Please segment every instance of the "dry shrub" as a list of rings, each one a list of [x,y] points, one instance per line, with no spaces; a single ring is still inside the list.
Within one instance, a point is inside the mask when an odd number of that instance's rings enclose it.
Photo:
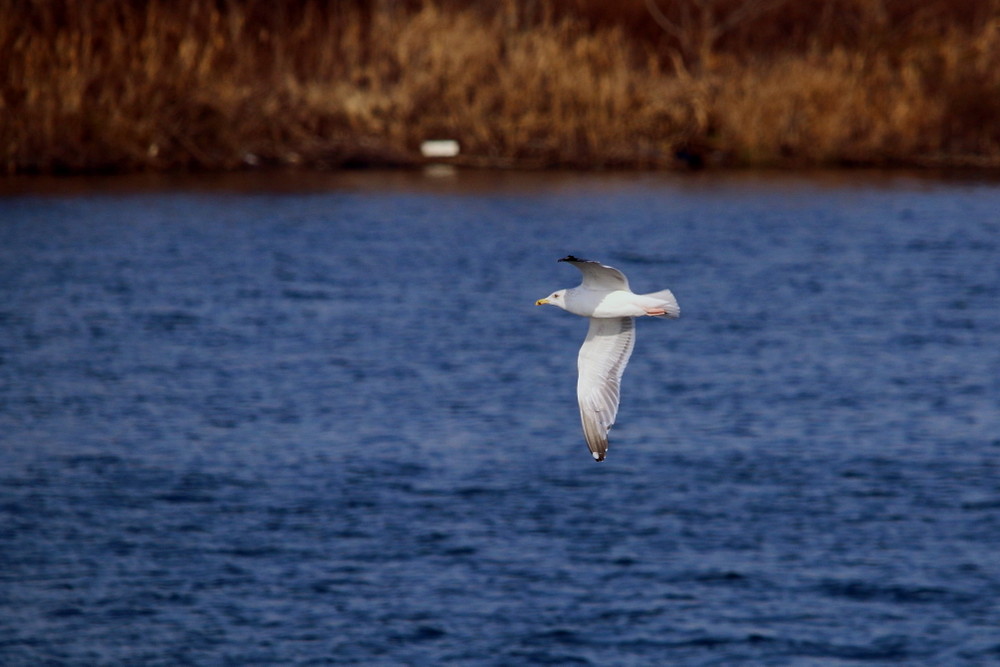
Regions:
[[[923,97],[923,86],[912,70],[894,70],[881,60],[871,61],[863,55],[835,51],[820,57],[783,59],[768,66],[745,71],[743,76],[731,79],[733,86],[721,86],[717,100],[720,143],[735,151],[742,162],[758,164],[781,164],[789,161],[803,164],[862,163],[893,159],[920,151],[930,105]]]
[[[633,63],[630,45],[620,30],[612,29],[591,35],[569,20],[524,31],[508,32],[498,19],[485,26],[474,27],[468,15],[459,15],[453,24],[420,15],[403,31],[396,56],[402,70],[397,93],[405,100],[402,118],[413,139],[434,136],[459,137],[470,153],[508,164],[521,162],[539,165],[585,165],[651,163],[669,146],[673,129],[667,124],[655,127],[663,114],[647,85],[656,74]],[[426,17],[439,29],[440,49],[425,49],[422,21]]]
[[[736,162],[747,164],[852,164],[997,165],[1000,154],[1000,32],[995,24],[986,26],[972,36],[954,33],[897,54],[866,54],[836,50],[803,58],[785,57],[764,66],[746,67],[740,75],[729,75],[719,84],[716,98],[720,145],[736,152]]]

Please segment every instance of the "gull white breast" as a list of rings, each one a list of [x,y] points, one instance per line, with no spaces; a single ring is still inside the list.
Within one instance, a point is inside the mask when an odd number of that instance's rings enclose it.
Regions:
[[[557,261],[570,263],[583,273],[583,281],[578,287],[559,290],[537,301],[535,305],[554,305],[574,314],[589,318],[589,330],[578,355],[578,375],[577,394],[585,439],[595,461],[604,461],[608,447],[607,434],[615,421],[619,405],[621,377],[633,350],[635,338],[634,318],[643,316],[677,318],[680,314],[679,306],[671,291],[667,289],[647,294],[633,294],[624,274],[619,270],[595,261],[580,259],[571,255]]]

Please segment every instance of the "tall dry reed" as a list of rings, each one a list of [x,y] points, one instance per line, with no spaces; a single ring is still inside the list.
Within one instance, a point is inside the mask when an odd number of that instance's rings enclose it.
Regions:
[[[1000,165],[1000,1],[827,0],[819,3],[767,2],[733,22],[726,19],[742,5],[734,0],[655,0],[665,25],[652,21],[647,0],[624,1],[614,13],[598,0],[508,0],[499,3],[458,0],[356,2],[225,0],[123,2],[12,0],[0,17],[0,153],[6,173],[190,168],[229,169],[261,164],[321,166],[408,164],[416,162],[419,143],[428,138],[458,138],[465,163],[495,166],[657,167],[706,161],[730,165],[929,164]]]

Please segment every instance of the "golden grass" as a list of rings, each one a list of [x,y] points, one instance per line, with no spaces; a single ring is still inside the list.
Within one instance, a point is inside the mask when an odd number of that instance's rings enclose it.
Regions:
[[[462,163],[488,166],[669,167],[694,160],[735,166],[850,165],[1000,165],[1000,1],[927,0],[916,10],[902,0],[826,0],[821,11],[803,12],[801,2],[775,3],[706,40],[678,38],[652,23],[643,0],[623,2],[618,13],[608,13],[608,3],[584,0],[486,3],[462,0],[397,3],[237,0],[120,2],[24,0],[0,13],[0,156],[6,173],[102,170],[232,169],[261,164],[321,166],[413,164],[421,140],[453,137],[462,143]],[[721,26],[735,0],[657,0],[667,19],[694,31],[703,23],[682,23],[698,7],[712,9],[708,18]]]

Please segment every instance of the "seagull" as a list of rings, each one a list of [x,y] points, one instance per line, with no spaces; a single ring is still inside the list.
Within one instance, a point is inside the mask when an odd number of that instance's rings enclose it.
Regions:
[[[619,405],[620,381],[634,346],[635,332],[634,318],[644,316],[676,318],[681,314],[678,304],[670,289],[640,295],[631,292],[627,278],[621,271],[596,261],[581,259],[570,255],[557,261],[570,263],[582,272],[583,278],[581,285],[570,289],[562,289],[536,301],[536,305],[554,305],[571,313],[589,318],[590,323],[586,338],[579,351],[577,394],[585,439],[594,459],[599,462],[605,459],[608,446],[607,434],[615,421]]]

